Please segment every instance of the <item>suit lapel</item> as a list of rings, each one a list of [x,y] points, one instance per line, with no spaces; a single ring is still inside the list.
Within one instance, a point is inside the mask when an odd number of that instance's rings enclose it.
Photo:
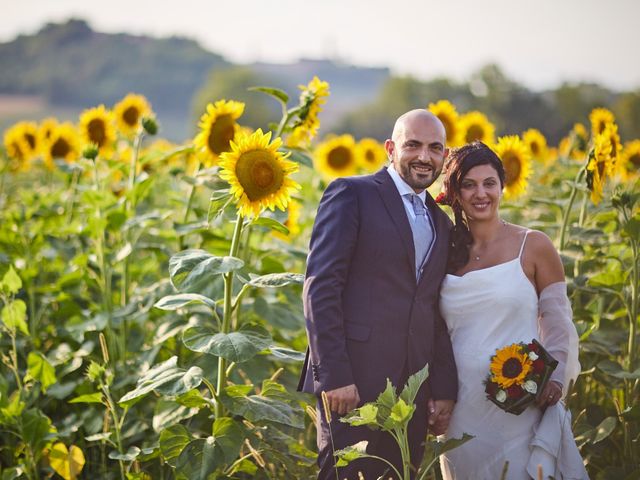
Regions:
[[[441,213],[440,209],[428,192],[427,193],[425,203],[433,221],[434,226],[436,230],[436,241],[431,250],[431,252],[423,267],[423,273],[419,281],[420,282],[425,278],[429,278],[432,268],[439,262],[448,260],[448,241],[444,241],[448,238],[448,228],[447,219]]]
[[[408,255],[407,256],[412,271],[415,271],[415,251],[412,232],[403,202],[395,185],[385,166],[383,169],[377,172],[374,176],[381,197],[390,217],[396,228],[402,240]]]

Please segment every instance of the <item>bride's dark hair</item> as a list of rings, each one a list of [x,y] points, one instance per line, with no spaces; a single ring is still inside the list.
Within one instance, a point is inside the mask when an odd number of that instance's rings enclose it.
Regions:
[[[450,238],[450,247],[447,271],[453,273],[469,262],[469,249],[473,242],[460,201],[461,183],[471,168],[481,165],[491,165],[496,171],[503,189],[505,181],[505,172],[501,160],[488,146],[481,142],[476,141],[451,150],[444,168],[444,174],[443,191],[441,203],[450,205],[454,214],[454,226]]]

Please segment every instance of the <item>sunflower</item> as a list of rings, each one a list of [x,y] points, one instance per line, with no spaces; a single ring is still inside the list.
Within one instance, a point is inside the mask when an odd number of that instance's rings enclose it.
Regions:
[[[492,381],[496,382],[501,388],[506,388],[523,383],[525,378],[531,370],[532,366],[532,362],[527,354],[523,352],[520,345],[516,344],[512,344],[496,351],[496,353],[491,360],[490,369],[492,376]]]
[[[532,158],[543,163],[547,163],[549,159],[549,150],[546,139],[542,133],[539,130],[531,128],[523,133],[522,138],[527,147],[528,148]]]
[[[141,124],[142,117],[150,115],[151,108],[146,98],[142,95],[130,93],[115,105],[113,111],[118,128],[123,134],[128,136],[136,134]]]
[[[530,156],[529,151],[526,145],[517,135],[501,137],[495,147],[496,154],[501,158],[505,171],[506,176],[505,181],[505,199],[515,198],[524,193],[527,187],[527,179],[531,173]]]
[[[355,142],[352,136],[348,134],[338,136],[334,136],[327,139],[317,146],[313,160],[315,168],[327,179],[331,179],[356,174],[357,168]]]
[[[52,131],[48,139],[44,142],[43,153],[43,159],[48,168],[53,169],[53,159],[57,158],[62,159],[68,162],[73,162],[78,158],[80,149],[78,135],[77,131],[73,124],[66,122],[56,126]]]
[[[615,122],[615,118],[613,114],[610,110],[603,108],[595,108],[590,112],[589,118],[591,123],[592,131],[592,135],[595,139],[595,137],[603,132],[607,124]]]
[[[622,149],[622,146],[620,141],[620,137],[618,133],[618,126],[614,123],[608,123],[605,127],[602,134],[608,136],[612,148],[611,151],[611,158],[613,163],[617,162],[617,161]]]
[[[618,171],[622,179],[626,181],[633,177],[637,176],[640,172],[640,141],[639,139],[628,142],[626,142],[622,151],[619,162]]]
[[[319,122],[318,115],[322,110],[321,106],[326,102],[326,98],[330,94],[328,82],[319,80],[317,76],[315,76],[307,86],[301,85],[299,87],[302,91],[299,102],[299,106],[300,110],[297,121],[293,124],[293,130],[287,141],[287,145],[292,146],[307,146],[316,134],[320,124]]]
[[[478,140],[488,145],[492,145],[495,140],[495,127],[484,114],[478,111],[472,111],[460,117],[460,143],[463,144],[472,142]]]
[[[234,101],[219,100],[213,104],[209,103],[206,108],[206,113],[202,115],[199,125],[200,131],[194,140],[195,144],[201,155],[202,160],[205,165],[209,166],[217,164],[220,155],[224,152],[231,151],[230,143],[234,138],[238,131],[238,127],[236,120],[244,113],[245,103]]]
[[[460,140],[460,135],[459,116],[454,105],[446,100],[439,100],[438,102],[429,104],[428,110],[436,116],[443,124],[445,128],[447,145],[453,147],[461,145]]]
[[[290,200],[291,194],[301,187],[288,176],[298,170],[298,164],[287,160],[288,154],[283,155],[278,150],[282,144],[281,138],[277,138],[271,143],[271,132],[263,134],[260,128],[251,135],[240,135],[237,139],[230,142],[231,151],[221,153],[219,163],[221,170],[219,176],[230,184],[232,193],[238,201],[240,214],[247,217],[251,214],[257,217],[264,208],[285,210]]]
[[[27,171],[30,169],[33,151],[25,137],[24,131],[26,122],[19,122],[5,131],[4,138],[4,144],[9,160],[8,167],[11,172]]]
[[[370,138],[363,138],[357,143],[355,147],[357,163],[368,172],[372,172],[376,171],[384,165],[387,160],[387,153],[383,146],[377,140]]]
[[[46,150],[46,146],[52,134],[55,129],[59,124],[58,120],[52,116],[41,121],[38,127],[38,144],[41,150]]]
[[[80,117],[80,133],[84,143],[96,145],[100,154],[105,155],[110,153],[116,138],[116,134],[113,119],[113,113],[106,109],[104,105],[85,110]]]
[[[611,157],[612,147],[610,137],[603,133],[595,137],[594,147],[589,159],[587,167],[587,185],[591,192],[590,198],[594,204],[598,204],[602,199],[605,182],[613,173],[614,164]]]

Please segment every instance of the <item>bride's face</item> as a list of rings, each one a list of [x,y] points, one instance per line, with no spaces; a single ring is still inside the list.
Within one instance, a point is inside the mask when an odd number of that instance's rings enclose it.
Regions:
[[[488,164],[484,164],[471,168],[463,179],[460,185],[460,200],[462,208],[468,219],[479,220],[490,219],[497,215],[497,213],[502,193],[502,188],[498,174],[495,168]]]

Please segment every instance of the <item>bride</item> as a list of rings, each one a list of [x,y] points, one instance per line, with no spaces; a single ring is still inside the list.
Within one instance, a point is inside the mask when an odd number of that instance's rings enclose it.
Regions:
[[[538,478],[540,468],[545,478],[583,479],[588,477],[571,432],[570,414],[562,402],[570,383],[576,380],[580,370],[578,359],[578,337],[572,321],[570,304],[566,294],[563,265],[553,244],[545,234],[500,220],[498,209],[505,180],[505,172],[501,161],[491,149],[480,141],[452,150],[445,168],[443,201],[452,207],[455,217],[448,271],[442,285],[440,307],[451,337],[459,378],[458,400],[451,417],[445,438],[460,438],[465,432],[475,436],[472,440],[441,456],[441,466],[444,479],[471,480],[497,480],[506,468],[506,479]],[[519,342],[530,343],[535,337],[559,363],[535,405],[531,405],[520,415],[506,413],[487,399],[483,382],[489,371],[490,358],[502,347]]]

